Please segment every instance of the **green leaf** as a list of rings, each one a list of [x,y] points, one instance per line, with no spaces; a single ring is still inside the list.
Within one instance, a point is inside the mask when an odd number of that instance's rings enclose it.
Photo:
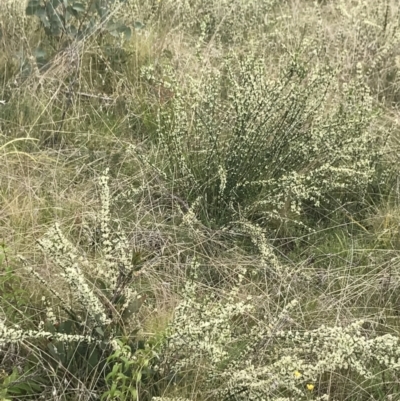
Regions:
[[[117,394],[118,392],[117,387],[118,383],[117,382],[113,382],[111,386],[110,392],[113,397],[119,394]]]
[[[106,28],[108,32],[112,32],[116,31],[118,27],[118,23],[114,22],[113,20],[109,20],[109,21],[106,26]]]
[[[50,24],[50,26],[48,30],[47,30],[50,35],[53,36],[60,36],[62,32],[62,26],[60,21],[58,20],[52,20]]]
[[[34,383],[28,382],[24,383],[20,383],[13,385],[8,388],[8,392],[11,394],[16,395],[24,395],[29,394],[36,391],[36,392],[40,390],[40,386]]]
[[[121,365],[119,363],[115,363],[113,367],[111,372],[106,375],[106,380],[113,379],[117,375],[119,370],[120,370]]]
[[[100,17],[103,22],[109,14],[108,8],[100,4],[100,2],[95,2],[95,7],[99,17]]]
[[[143,23],[139,21],[135,21],[134,26],[135,30],[139,30],[138,31],[143,29],[145,28],[145,24],[143,24]]]
[[[66,345],[62,342],[56,342],[56,351],[58,356],[58,360],[62,363],[63,366],[68,366],[70,358],[71,358],[71,347],[66,348]]]
[[[135,379],[138,384],[140,382],[142,378],[142,373],[140,369],[138,372],[137,370],[135,377],[136,375]]]
[[[134,266],[139,265],[142,261],[143,260],[143,256],[142,252],[133,250],[132,253],[131,262],[133,267]]]
[[[26,15],[27,15],[31,16],[36,14],[36,13],[39,9],[43,8],[45,8],[40,5],[40,0],[29,0],[29,1],[25,10]]]
[[[109,395],[111,394],[109,393],[111,392],[108,391],[104,392],[101,396],[100,401],[107,400]]]
[[[123,396],[123,394],[120,390],[115,390],[114,392],[113,390],[113,394],[112,392],[114,399],[115,397],[119,397]]]
[[[125,40],[129,40],[131,38],[132,34],[131,28],[125,25],[122,26],[122,27],[118,29],[118,30],[119,33],[123,33]]]
[[[34,57],[35,55],[36,60],[45,59],[47,55],[45,50],[40,48],[36,48],[34,52]]]
[[[104,338],[104,332],[102,328],[100,327],[96,327],[95,330],[100,336]]]
[[[136,298],[130,301],[127,306],[125,310],[122,313],[122,318],[125,320],[129,319],[132,315],[137,313],[140,309],[144,301],[144,300],[143,296],[142,298]]]
[[[17,380],[19,375],[18,372],[16,368],[14,368],[12,373],[4,378],[2,386],[7,387],[14,381]]]
[[[74,329],[75,327],[75,323],[71,320],[62,321],[58,328],[58,332],[64,334],[75,334],[75,330]]]
[[[31,386],[27,383],[19,383],[17,384],[8,386],[7,391],[9,394],[10,395],[22,395],[29,394],[29,393],[31,390]]]
[[[56,346],[52,343],[49,343],[47,346],[47,348],[50,354],[54,359],[55,361],[59,361],[60,359]]]
[[[79,2],[74,2],[76,3],[73,3],[71,7],[77,12],[80,13],[82,13],[86,11],[86,9],[83,3]]]
[[[101,350],[104,351],[108,348],[108,342],[106,341],[101,341],[98,345]]]
[[[47,14],[44,8],[42,8],[35,13],[35,14],[40,20],[45,28],[49,28],[50,26],[50,22],[49,22]]]
[[[46,11],[48,16],[51,18],[53,18],[55,16],[59,17],[61,14],[57,12],[50,2],[48,2],[47,4],[46,2],[45,9]]]
[[[43,326],[44,331],[49,332],[53,334],[56,333],[56,330],[52,322],[48,320],[47,320],[44,325],[44,328]]]
[[[119,372],[116,376],[117,379],[123,381],[125,381],[126,380],[130,378],[124,374],[125,373]]]
[[[91,370],[95,369],[98,365],[100,360],[100,354],[99,350],[95,348],[92,351],[90,354],[89,358],[87,359],[87,363],[90,369]]]
[[[78,33],[78,31],[76,27],[74,26],[76,25],[69,25],[67,28],[67,33],[73,37],[75,37]]]

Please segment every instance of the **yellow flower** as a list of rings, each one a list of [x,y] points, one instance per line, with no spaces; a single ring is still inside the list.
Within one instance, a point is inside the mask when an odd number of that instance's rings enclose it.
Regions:
[[[294,373],[295,378],[300,378],[302,375],[297,369]]]
[[[307,384],[307,388],[309,391],[313,391],[313,390],[315,386],[312,384]]]

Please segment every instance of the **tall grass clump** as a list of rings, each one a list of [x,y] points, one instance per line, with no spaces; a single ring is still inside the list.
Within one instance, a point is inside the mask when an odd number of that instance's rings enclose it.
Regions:
[[[374,173],[375,164],[379,152],[371,125],[377,114],[373,107],[372,98],[364,81],[361,66],[357,70],[357,78],[349,82],[338,83],[334,70],[319,64],[313,56],[306,58],[306,50],[300,51],[291,58],[287,66],[273,75],[269,74],[264,60],[255,56],[229,57],[221,70],[209,72],[199,84],[193,84],[187,93],[177,90],[171,102],[171,110],[160,110],[158,137],[166,161],[165,170],[176,191],[191,204],[196,201],[198,217],[207,224],[220,226],[229,225],[235,220],[248,219],[263,224],[275,219],[296,218],[308,207],[324,205],[348,192],[355,193],[361,199]]]

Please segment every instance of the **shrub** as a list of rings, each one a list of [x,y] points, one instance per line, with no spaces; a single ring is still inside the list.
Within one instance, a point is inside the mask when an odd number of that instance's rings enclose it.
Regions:
[[[177,21],[186,31],[196,36],[200,35],[204,41],[208,42],[211,40],[224,44],[237,46],[247,42],[251,38],[262,33],[267,31],[275,21],[274,11],[280,2],[276,0],[259,1],[257,0],[238,0],[233,2],[225,0],[217,2],[211,0],[201,1],[185,1],[180,3],[177,8],[176,2],[167,0],[160,2],[157,11],[154,16],[167,20]]]
[[[168,332],[160,368],[164,374],[179,382],[182,390],[188,383],[191,395],[201,394],[202,399],[233,400],[255,400],[264,399],[277,401],[304,400],[327,400],[341,392],[347,396],[352,389],[355,380],[370,393],[374,390],[382,389],[389,383],[395,381],[400,369],[400,343],[397,337],[391,334],[375,335],[369,330],[365,330],[363,321],[355,321],[347,325],[330,327],[322,326],[308,330],[295,328],[297,322],[291,317],[298,305],[297,301],[290,302],[274,316],[259,315],[250,296],[246,301],[239,300],[238,293],[245,271],[239,277],[236,288],[221,298],[202,296],[195,281],[186,285],[181,303],[177,307]],[[246,325],[238,324],[238,317],[251,316]],[[319,390],[314,394],[317,382]],[[386,376],[379,377],[384,371]]]
[[[126,238],[122,231],[118,230],[111,231],[110,200],[107,171],[100,179],[102,208],[100,215],[100,238],[102,250],[102,257],[101,261],[90,260],[75,247],[63,234],[57,223],[38,243],[42,249],[62,271],[60,276],[70,288],[74,301],[70,305],[63,295],[49,284],[33,269],[28,268],[44,287],[56,302],[52,302],[49,296],[42,296],[45,317],[40,320],[37,330],[28,330],[18,327],[9,327],[4,320],[0,321],[0,347],[9,344],[23,343],[28,340],[35,341],[38,347],[37,361],[62,375],[66,370],[77,380],[83,381],[87,386],[92,380],[94,393],[104,391],[109,383],[110,389],[102,399],[111,399],[115,392],[115,386],[119,383],[119,396],[136,394],[138,385],[152,356],[152,349],[147,345],[143,351],[139,349],[137,335],[140,328],[134,318],[140,307],[140,298],[132,286],[140,272],[136,261],[132,262],[128,255]],[[130,372],[129,381],[125,380],[120,383],[121,376]],[[104,372],[108,374],[106,382],[102,379]],[[61,312],[55,313],[58,308]]]
[[[176,191],[184,198],[197,205],[196,213],[204,223],[220,226],[230,226],[235,220],[247,219],[264,224],[275,219],[296,218],[302,213],[305,204],[313,206],[326,205],[333,199],[339,200],[346,191],[354,192],[361,199],[374,173],[374,166],[378,155],[375,138],[370,126],[376,114],[372,107],[372,99],[363,78],[360,66],[356,80],[341,84],[337,83],[334,72],[310,59],[302,62],[303,55],[295,55],[287,67],[275,77],[269,77],[263,60],[252,56],[245,56],[237,62],[233,57],[225,61],[225,71],[212,72],[199,84],[193,84],[188,94],[176,90],[171,103],[171,110],[162,109],[159,114],[159,129],[158,138],[167,161],[165,170]]]

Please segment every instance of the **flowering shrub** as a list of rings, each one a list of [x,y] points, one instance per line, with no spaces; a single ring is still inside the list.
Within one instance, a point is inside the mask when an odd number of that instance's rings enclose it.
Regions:
[[[186,286],[183,301],[176,309],[167,339],[163,366],[171,369],[180,380],[191,380],[190,372],[195,372],[201,392],[205,394],[204,388],[208,389],[208,396],[220,400],[254,400],[265,399],[277,401],[304,400],[329,400],[329,393],[310,394],[318,382],[321,388],[326,374],[333,374],[345,381],[353,375],[368,380],[375,377],[376,373],[384,371],[395,380],[400,370],[400,343],[397,337],[389,334],[373,336],[363,329],[364,321],[356,321],[346,326],[327,327],[323,325],[314,330],[301,330],[288,328],[294,323],[289,314],[299,305],[296,301],[292,301],[274,318],[265,317],[252,324],[243,332],[237,332],[231,317],[255,311],[250,298],[245,302],[234,301],[234,296],[222,301],[211,302],[208,298],[202,300],[193,292],[197,285],[191,284]],[[241,342],[241,351],[232,353],[232,349],[238,350]],[[204,383],[198,378],[204,376]]]
[[[189,201],[198,203],[198,216],[209,224],[226,225],[243,218],[265,222],[270,220],[299,216],[305,204],[317,206],[339,198],[343,192],[350,191],[362,196],[373,175],[377,153],[374,149],[375,139],[369,127],[375,115],[372,106],[372,101],[360,67],[355,81],[339,85],[334,77],[334,72],[309,60],[302,62],[301,57],[294,56],[289,64],[276,78],[268,76],[263,59],[245,55],[241,60],[229,59],[225,64],[225,71],[212,72],[199,84],[193,84],[190,93],[184,94],[177,90],[171,102],[172,111],[163,109],[159,115],[159,139],[169,163],[165,168],[174,185]],[[189,97],[193,106],[188,108]]]
[[[207,42],[211,40],[231,45],[238,45],[244,43],[256,33],[268,32],[269,28],[275,23],[274,11],[279,4],[279,0],[266,0],[262,1],[254,0],[240,0],[233,2],[225,0],[215,2],[211,0],[201,1],[186,1],[180,2],[178,8],[174,1],[159,1],[157,12],[152,15],[159,18],[162,15],[168,22],[168,18],[179,22],[185,29],[193,34],[202,36],[203,40]]]
[[[35,340],[39,342],[39,360],[46,361],[55,367],[61,366],[71,372],[78,378],[87,378],[97,375],[96,390],[99,391],[106,386],[99,375],[102,369],[108,370],[115,366],[122,369],[121,373],[125,373],[124,366],[136,372],[129,383],[124,380],[124,388],[128,394],[136,393],[136,387],[152,353],[151,348],[140,358],[134,357],[137,347],[132,333],[137,333],[139,329],[134,319],[140,305],[138,293],[131,287],[140,272],[128,256],[128,248],[125,235],[121,230],[111,231],[110,208],[110,199],[107,170],[100,180],[102,206],[100,216],[100,231],[102,254],[102,260],[98,262],[89,260],[64,236],[59,225],[55,224],[38,243],[42,249],[61,270],[60,276],[70,288],[74,299],[71,306],[64,296],[50,285],[33,269],[28,268],[58,303],[53,304],[47,296],[42,297],[45,318],[40,321],[37,330],[25,330],[19,327],[8,327],[5,320],[0,321],[0,348],[8,344]],[[56,315],[56,306],[63,311]],[[105,360],[108,356],[109,365],[105,366]],[[111,379],[110,387],[114,388],[115,384]],[[121,365],[120,358],[124,360],[125,365]],[[120,342],[124,337],[126,344]],[[29,263],[22,258],[26,266]]]
[[[253,310],[253,307],[250,302],[251,297],[245,301],[237,301],[238,286],[232,289],[220,302],[208,297],[201,300],[196,297],[196,292],[199,288],[195,281],[188,280],[183,289],[183,301],[176,307],[173,321],[170,326],[167,342],[167,362],[168,368],[177,373],[181,370],[201,365],[203,369],[214,370],[229,357],[228,350],[237,339],[234,333],[233,321],[235,317],[240,316]],[[239,275],[239,284],[244,276]]]

